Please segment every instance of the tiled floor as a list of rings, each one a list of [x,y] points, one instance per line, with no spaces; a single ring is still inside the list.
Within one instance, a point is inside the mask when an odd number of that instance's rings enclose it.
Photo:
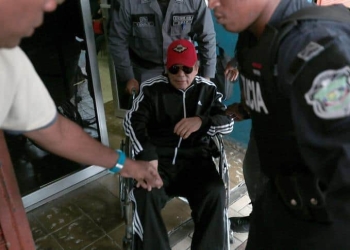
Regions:
[[[36,209],[28,213],[28,216],[36,246],[38,250],[47,250],[51,249],[64,250],[95,250],[93,249],[103,250],[122,249],[122,240],[125,228],[121,217],[117,186],[118,176],[107,175],[99,179],[60,198]],[[166,206],[162,212],[167,228],[170,232],[170,240],[173,250],[184,250],[189,249],[191,242],[191,237],[193,230],[193,224],[190,220],[190,210],[187,204],[178,199],[173,199]],[[229,213],[230,216],[243,216],[249,214],[251,210],[251,205],[249,205],[249,200],[245,194],[243,197],[235,202],[230,206]],[[248,233],[234,234],[235,240],[230,249],[242,249],[248,236]]]
[[[118,176],[107,175],[59,198],[36,209],[28,213],[28,215],[34,239],[38,250],[47,250],[51,249],[64,250],[91,250],[95,249],[102,250],[122,249],[122,240],[125,228],[121,217],[118,188]],[[170,233],[170,240],[173,250],[184,250],[189,249],[191,242],[191,237],[193,230],[193,224],[190,220],[190,210],[188,205],[181,200],[177,199],[172,199],[166,206],[162,212],[167,228]],[[245,194],[231,205],[229,209],[229,216],[244,216],[249,214],[251,210],[249,198]],[[230,249],[244,249],[239,247],[243,245],[247,238],[247,233],[234,234],[235,240]]]
[[[27,213],[36,245],[37,250],[105,250],[122,249],[122,241],[125,227],[121,217],[118,186],[118,176],[108,174],[55,200]],[[172,199],[163,210],[162,214],[169,233],[172,250],[186,250],[190,247],[193,230],[193,224],[190,218],[190,210],[188,205],[179,199]],[[234,143],[225,139],[225,147],[230,170],[230,186],[232,190],[231,196],[232,204],[229,209],[229,216],[244,216],[249,214],[252,210],[245,188],[241,167],[245,151]],[[111,147],[118,148],[124,135],[121,124],[122,120],[115,117],[110,92],[110,88],[105,82],[109,83],[106,73],[101,73],[104,96],[107,125]],[[230,249],[244,250],[248,234],[234,234],[235,240]]]
[[[252,207],[251,207],[249,198],[246,194],[232,204],[229,209],[229,217],[234,216],[240,217],[241,216],[246,216],[250,214]],[[183,238],[173,245],[172,250],[190,250],[191,238],[193,231],[193,224],[191,220],[190,222],[184,225],[182,231],[189,232]],[[248,237],[248,233],[234,233],[234,243],[230,245],[230,250],[244,250]],[[170,240],[172,244],[176,239],[175,234],[181,234],[181,232],[177,232],[170,235]],[[173,242],[171,241],[174,237]]]

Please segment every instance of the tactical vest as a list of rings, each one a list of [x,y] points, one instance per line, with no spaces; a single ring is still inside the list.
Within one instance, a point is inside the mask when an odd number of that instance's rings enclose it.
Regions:
[[[326,7],[314,6],[301,9],[285,19],[278,28],[273,27],[268,25],[259,39],[259,42],[255,41],[251,34],[244,32],[240,34],[237,46],[237,57],[239,65],[241,90],[245,98],[245,103],[249,109],[252,120],[252,125],[258,148],[262,171],[273,180],[286,205],[293,210],[303,218],[324,222],[332,220],[325,209],[325,199],[320,186],[319,180],[312,175],[301,156],[295,134],[292,118],[289,92],[279,86],[276,79],[278,73],[276,69],[279,45],[292,29],[305,20],[328,20],[338,22],[350,22],[350,13],[346,8],[335,5]],[[293,61],[290,70],[293,73],[291,79],[284,79],[291,85],[298,79],[300,70],[317,65],[318,70],[327,69],[327,63],[320,64],[314,57]],[[336,59],[337,49],[330,41],[318,41],[325,47],[325,53],[322,58],[324,61]],[[313,81],[316,72],[313,71],[308,75],[303,74],[303,81]],[[307,204],[314,198],[318,201],[317,205],[310,208]]]

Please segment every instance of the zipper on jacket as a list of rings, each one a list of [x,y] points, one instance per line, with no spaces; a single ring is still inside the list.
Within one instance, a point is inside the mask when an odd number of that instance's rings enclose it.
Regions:
[[[180,147],[182,140],[181,136],[178,143],[178,145],[175,149],[174,155],[172,163],[174,166],[176,162],[176,158],[177,156],[178,150]],[[183,94],[183,99],[182,97],[183,103],[183,109],[184,117],[185,119],[187,115],[186,110],[186,106],[185,102],[186,98],[186,91],[182,91],[181,89],[181,91]]]

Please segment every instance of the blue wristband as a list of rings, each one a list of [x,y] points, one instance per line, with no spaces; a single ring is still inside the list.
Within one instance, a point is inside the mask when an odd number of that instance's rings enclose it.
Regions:
[[[121,171],[120,170],[123,168],[126,158],[126,156],[124,152],[120,150],[116,150],[117,153],[118,151],[119,156],[118,160],[113,168],[109,169],[109,171],[113,173],[117,173]]]

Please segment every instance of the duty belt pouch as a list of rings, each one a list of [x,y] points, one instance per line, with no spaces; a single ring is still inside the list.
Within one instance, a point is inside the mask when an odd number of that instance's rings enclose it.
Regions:
[[[275,178],[275,184],[280,196],[290,212],[291,212],[298,217],[304,220],[317,221],[315,222],[326,223],[331,222],[331,217],[328,212],[325,203],[325,196],[319,186],[319,181],[313,176],[308,174],[302,173],[304,174],[282,175],[277,175]]]
[[[327,210],[325,193],[320,189],[320,184],[318,179],[311,175],[301,175],[297,178],[300,189],[301,187],[302,196],[306,206],[311,216],[315,221],[322,222],[331,222],[331,216]]]

